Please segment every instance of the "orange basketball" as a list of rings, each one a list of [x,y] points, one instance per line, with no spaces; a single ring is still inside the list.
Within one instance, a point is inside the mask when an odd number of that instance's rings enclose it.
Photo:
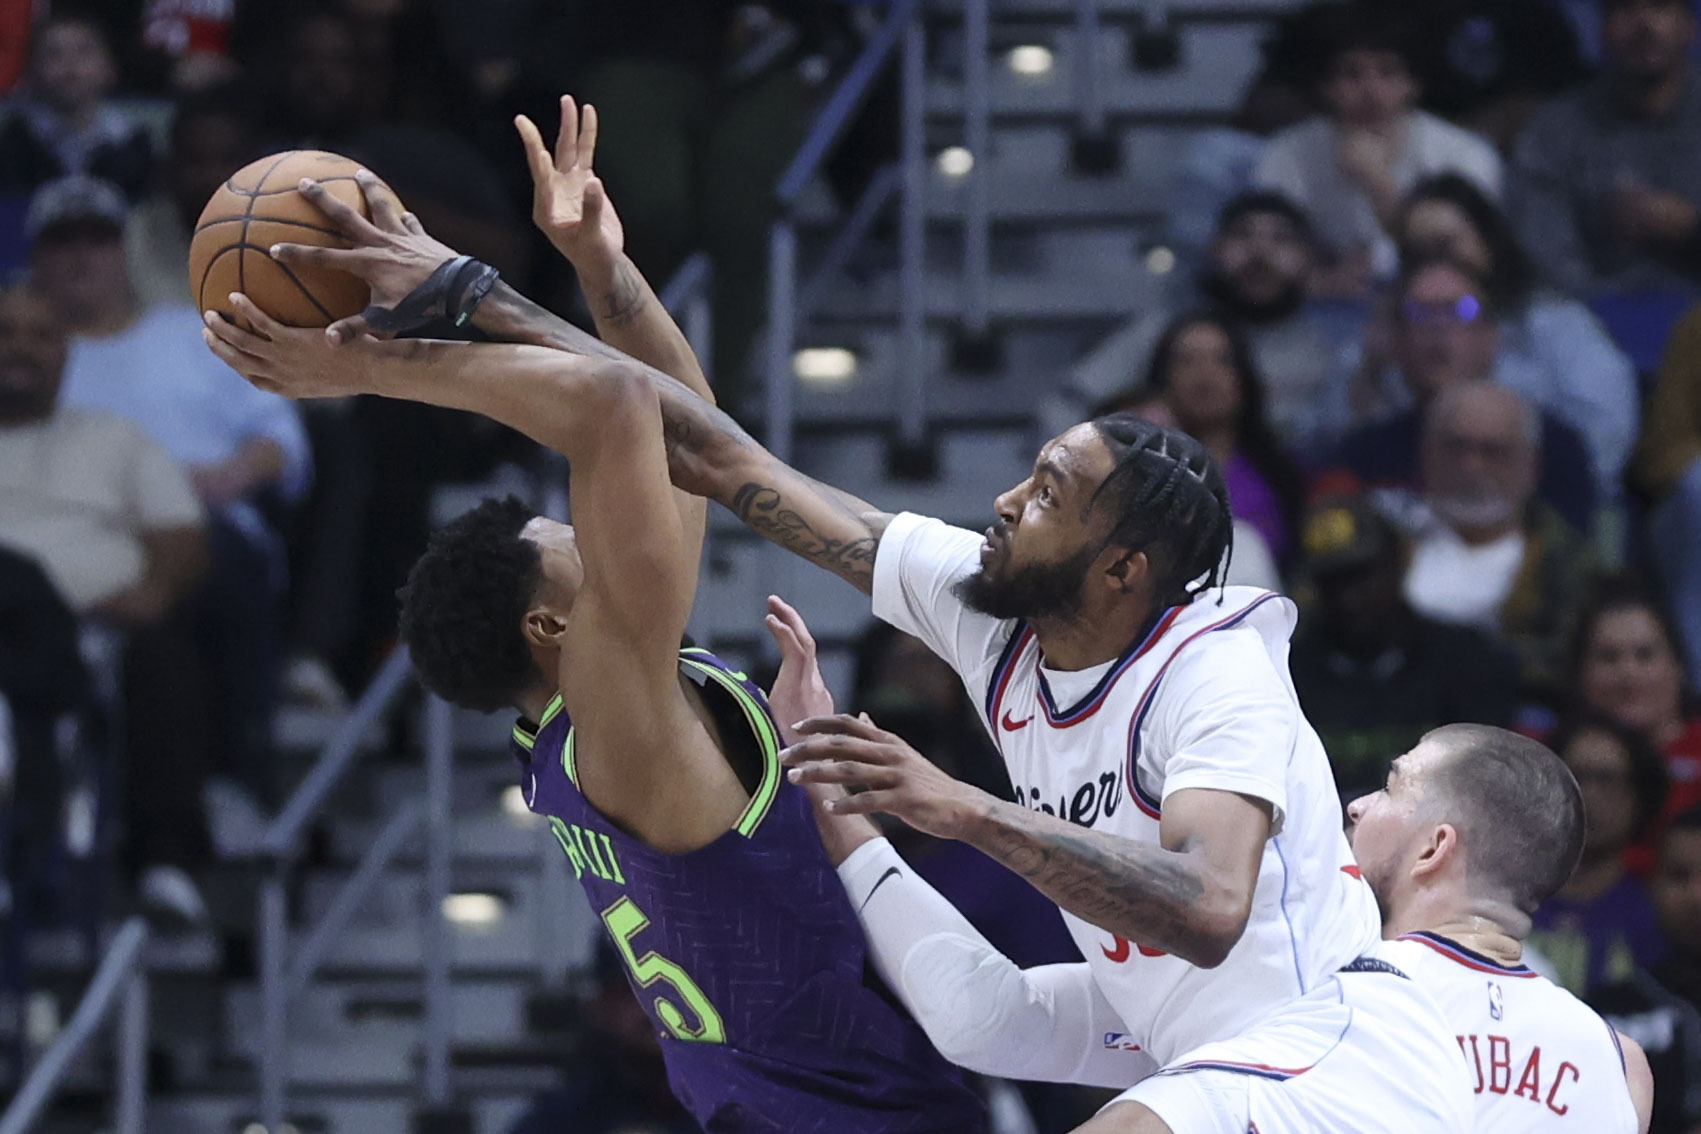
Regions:
[[[354,176],[359,164],[334,153],[302,150],[270,155],[237,171],[213,195],[199,218],[191,243],[188,266],[191,289],[200,309],[234,314],[226,296],[241,291],[261,309],[288,326],[321,327],[362,311],[369,302],[368,284],[352,275],[335,269],[287,266],[271,259],[268,249],[279,242],[345,248],[349,245],[315,206],[299,193],[297,183],[305,177],[320,181],[330,193],[367,216],[371,214]]]

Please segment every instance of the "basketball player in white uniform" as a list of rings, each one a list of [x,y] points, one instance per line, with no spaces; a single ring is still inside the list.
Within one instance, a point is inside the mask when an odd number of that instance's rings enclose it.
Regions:
[[[1476,1099],[1477,1130],[1515,1134],[1646,1134],[1652,1111],[1653,1083],[1645,1054],[1582,1002],[1520,962],[1532,913],[1571,875],[1581,851],[1584,823],[1581,797],[1571,773],[1557,757],[1535,741],[1489,726],[1453,725],[1433,731],[1392,766],[1385,789],[1351,803],[1352,843],[1364,875],[1380,899],[1388,941],[1377,955],[1417,979],[1440,1005],[1465,1057]]]
[[[1375,904],[1353,870],[1322,749],[1301,717],[1284,668],[1292,608],[1276,596],[1215,590],[1232,531],[1223,479],[1204,449],[1186,436],[1123,414],[1077,427],[1045,446],[1030,478],[998,499],[999,522],[986,539],[914,517],[888,515],[781,465],[720,411],[655,372],[675,485],[722,502],[755,530],[875,595],[876,611],[929,640],[998,715],[994,727],[1025,805],[1004,804],[946,776],[887,733],[845,717],[813,722],[795,758],[797,780],[868,788],[841,807],[892,812],[924,831],[969,842],[1014,869],[1062,907],[1089,961],[1070,978],[1102,998],[1122,1024],[1104,1043],[1130,1048],[1129,1093],[1082,1129],[1097,1134],[1290,1134],[1378,1129],[1392,1114],[1409,1134],[1470,1129],[1470,1094],[1456,1048],[1430,1002],[1406,977],[1360,959],[1377,941]],[[284,328],[267,341],[222,324],[213,333],[242,374],[286,395],[369,388],[482,413],[541,438],[561,411],[561,386],[537,355],[471,343],[435,353],[432,373],[416,372],[418,346]],[[414,229],[379,232],[350,226],[356,252],[331,254],[383,296],[417,296],[448,250]],[[490,336],[581,349],[555,318],[512,296],[471,313]],[[618,382],[621,367],[601,364],[596,373]]]

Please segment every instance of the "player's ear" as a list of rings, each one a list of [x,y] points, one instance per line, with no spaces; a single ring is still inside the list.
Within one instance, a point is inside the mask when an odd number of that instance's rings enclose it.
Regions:
[[[1433,826],[1419,848],[1417,859],[1413,866],[1412,875],[1418,878],[1433,877],[1451,868],[1462,852],[1458,830],[1452,824],[1442,823]]]
[[[1103,586],[1113,592],[1123,594],[1137,593],[1146,583],[1150,569],[1149,559],[1145,552],[1112,545],[1101,552],[1095,563],[1096,574]]]
[[[566,620],[548,607],[538,607],[527,611],[522,624],[522,629],[529,646],[536,648],[559,648],[561,637],[565,630]]]

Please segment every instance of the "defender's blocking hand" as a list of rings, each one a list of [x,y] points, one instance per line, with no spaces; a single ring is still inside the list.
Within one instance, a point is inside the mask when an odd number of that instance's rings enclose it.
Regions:
[[[792,782],[808,785],[837,785],[860,790],[855,794],[825,801],[823,805],[832,815],[883,813],[894,815],[918,830],[943,838],[957,838],[993,800],[985,792],[950,777],[901,738],[874,725],[872,721],[843,714],[803,721],[794,728],[806,737],[781,754]]]
[[[561,119],[553,156],[536,125],[524,114],[514,120],[524,146],[534,185],[533,220],[558,251],[577,268],[607,267],[623,253],[624,229],[593,169],[599,122],[595,108],[587,104],[580,110],[571,95],[560,99]]]
[[[286,265],[324,266],[348,272],[365,281],[371,287],[371,302],[366,312],[332,323],[323,334],[334,345],[351,342],[360,336],[373,333],[367,317],[372,310],[393,308],[427,281],[438,267],[459,254],[428,234],[413,213],[402,211],[399,200],[376,176],[363,169],[355,174],[371,213],[370,221],[312,179],[304,179],[298,189],[354,247],[339,249],[283,243],[272,246],[270,256]]]

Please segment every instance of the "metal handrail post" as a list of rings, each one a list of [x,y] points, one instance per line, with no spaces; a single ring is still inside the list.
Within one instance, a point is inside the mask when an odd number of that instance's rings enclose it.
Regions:
[[[989,0],[965,0],[963,33],[965,145],[974,160],[965,187],[965,213],[963,229],[963,297],[962,320],[965,330],[976,336],[985,332],[989,323],[990,223],[990,120],[989,57],[990,49]]]
[[[1074,77],[1080,134],[1086,137],[1099,137],[1105,132],[1107,119],[1099,73],[1098,51],[1100,24],[1096,0],[1076,0]]]
[[[278,862],[263,881],[259,898],[259,943],[262,1011],[260,1059],[258,1070],[260,1121],[266,1131],[275,1134],[281,1130],[287,1107],[287,1080],[289,1074],[287,960],[288,939],[286,877],[287,865]]]
[[[897,423],[900,442],[919,445],[926,435],[925,377],[922,372],[925,349],[925,299],[923,294],[925,246],[925,203],[927,172],[925,149],[925,29],[921,17],[913,15],[903,36],[901,68],[901,138],[902,190],[900,199],[899,336]]]
[[[144,1134],[146,1127],[147,1092],[147,1059],[150,997],[146,973],[138,971],[132,974],[123,996],[119,1026],[116,1033],[118,1078],[113,1121],[115,1134]]]
[[[426,848],[424,1096],[428,1107],[446,1107],[450,1100],[449,1050],[452,1025],[449,980],[449,944],[442,906],[450,888],[450,856],[453,837],[451,803],[453,767],[453,713],[449,703],[432,694],[426,701]]]
[[[149,933],[145,920],[133,916],[119,929],[66,1027],[33,1067],[0,1116],[0,1134],[25,1134],[34,1129],[38,1118],[51,1101],[67,1072],[108,1018],[115,999],[126,990],[125,982],[139,977]],[[145,1053],[146,1011],[139,1017],[144,1037],[136,1046]],[[127,1027],[135,1022],[126,1018]]]
[[[766,446],[780,462],[790,464],[792,457],[792,438],[794,419],[794,385],[792,369],[792,355],[796,342],[797,246],[794,223],[789,216],[775,223],[770,231],[769,250],[769,316],[766,375]]]

